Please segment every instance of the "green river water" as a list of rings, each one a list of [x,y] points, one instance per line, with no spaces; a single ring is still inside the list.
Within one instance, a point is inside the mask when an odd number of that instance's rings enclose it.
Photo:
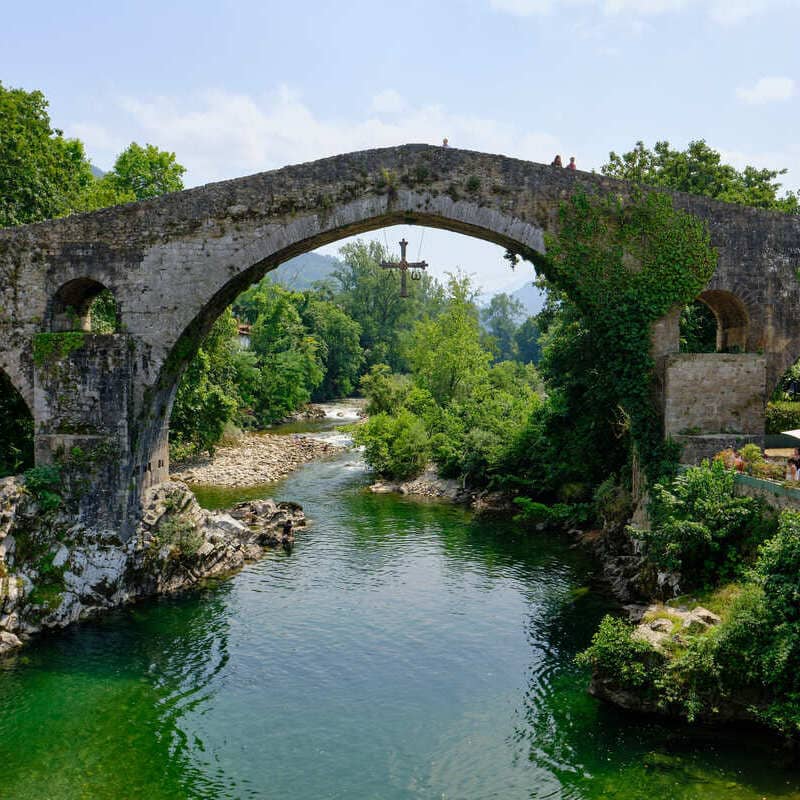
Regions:
[[[354,453],[306,466],[278,486],[249,492],[207,489],[197,494],[210,507],[264,492],[302,503],[313,522],[290,555],[276,552],[232,578],[177,597],[150,601],[39,639],[15,659],[0,664],[0,797],[4,800],[218,798],[344,799],[457,798],[466,800],[534,798],[706,799],[800,798],[800,777],[775,746],[753,731],[695,731],[626,715],[596,701],[586,694],[587,674],[572,661],[611,604],[592,580],[596,565],[558,534],[522,534],[509,523],[475,522],[465,510],[364,492],[369,479]]]

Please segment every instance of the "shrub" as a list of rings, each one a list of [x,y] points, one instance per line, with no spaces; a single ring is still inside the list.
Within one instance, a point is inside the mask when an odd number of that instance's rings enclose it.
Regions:
[[[56,509],[62,504],[62,498],[59,492],[61,485],[61,472],[58,466],[51,465],[31,468],[24,473],[26,489],[34,496],[43,511],[51,511]]]
[[[800,402],[780,401],[768,403],[766,410],[766,432],[769,434],[777,434],[787,430],[795,430],[800,428]]]
[[[732,577],[760,542],[774,531],[774,519],[762,504],[752,498],[737,496],[734,492],[734,473],[726,469],[722,461],[716,460],[710,464],[706,461],[700,466],[690,468],[666,484],[654,484],[649,507],[652,528],[646,531],[635,530],[634,535],[644,541],[648,558],[660,569],[681,572],[686,588],[715,582],[723,577]]]
[[[655,673],[654,669],[657,653],[645,642],[634,638],[632,626],[622,620],[606,615],[592,638],[591,646],[577,656],[577,662],[583,666],[588,666],[610,680],[616,685],[624,688],[643,689],[651,685]]]
[[[366,423],[354,430],[354,443],[364,446],[366,462],[381,476],[398,480],[410,478],[419,474],[426,466],[430,453],[430,444],[422,421],[406,409],[402,409],[394,416],[384,413],[370,417]]]
[[[632,505],[632,499],[629,491],[619,483],[616,476],[611,475],[596,488],[593,496],[594,512],[596,518],[606,527],[623,524],[630,519],[633,510]]]

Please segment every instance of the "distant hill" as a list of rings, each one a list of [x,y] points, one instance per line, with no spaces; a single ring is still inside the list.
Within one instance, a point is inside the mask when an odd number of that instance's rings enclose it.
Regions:
[[[106,173],[94,165],[90,164],[91,171],[94,177],[99,179],[103,177]]]
[[[542,292],[529,281],[509,295],[523,304],[525,310],[526,316],[532,316],[539,313],[542,309],[544,305],[544,293]]]
[[[323,255],[314,252],[310,252],[287,261],[268,274],[271,279],[288,289],[300,291],[309,289],[315,281],[323,281],[329,278],[334,270],[341,266],[341,262],[333,256]]]

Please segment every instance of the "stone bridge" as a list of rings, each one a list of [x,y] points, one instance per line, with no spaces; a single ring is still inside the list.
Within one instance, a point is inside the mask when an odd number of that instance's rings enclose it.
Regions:
[[[347,154],[91,213],[0,231],[0,366],[30,407],[35,421],[35,457],[39,465],[70,458],[85,470],[80,502],[83,518],[128,533],[138,513],[141,489],[168,478],[168,422],[179,376],[214,320],[240,292],[285,260],[344,237],[399,223],[435,226],[490,241],[535,260],[545,254],[544,234],[554,229],[559,204],[574,192],[627,194],[629,185],[597,175],[562,170],[500,156],[424,145],[409,145]],[[673,202],[706,221],[719,254],[718,267],[702,297],[718,319],[718,350],[731,351],[705,355],[678,355],[678,310],[654,327],[653,349],[666,432],[686,439],[690,458],[722,441],[763,435],[764,403],[781,373],[800,355],[800,326],[796,322],[800,291],[800,219],[677,193]],[[120,328],[114,335],[62,333],[88,329],[87,313],[92,300],[106,287],[114,293]]]

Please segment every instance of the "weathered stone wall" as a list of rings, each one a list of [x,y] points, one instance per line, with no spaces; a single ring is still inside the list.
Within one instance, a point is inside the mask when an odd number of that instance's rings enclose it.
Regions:
[[[714,354],[674,354],[666,357],[664,423],[666,435],[732,434],[764,435],[764,393],[766,369],[766,357],[756,354]]]
[[[127,532],[123,511],[127,494],[133,478],[131,457],[132,391],[134,381],[133,344],[128,335],[102,335],[83,333],[41,334],[35,342],[34,377],[35,455],[37,464],[55,464],[62,467],[80,518],[89,523]]]

